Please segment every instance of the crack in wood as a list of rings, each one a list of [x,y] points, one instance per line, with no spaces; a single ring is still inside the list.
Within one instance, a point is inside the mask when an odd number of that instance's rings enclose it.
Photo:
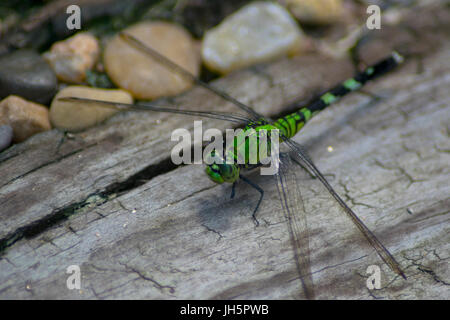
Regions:
[[[40,219],[17,229],[0,240],[0,256],[4,253],[6,249],[21,239],[34,237],[65,220],[69,217],[80,212],[80,210],[88,206],[92,207],[93,203],[97,207],[124,193],[132,190],[147,182],[157,175],[173,170],[179,166],[174,165],[170,159],[164,160],[157,164],[148,166],[142,170],[138,172],[121,182],[117,182],[107,186],[104,190],[89,194],[85,199],[68,205],[64,207],[54,211]],[[55,160],[35,168],[33,171],[56,162],[80,152],[87,148],[77,150]]]
[[[78,149],[72,151],[51,161],[42,164],[20,175],[15,177],[2,185],[1,187],[7,186],[13,182],[26,176],[41,169],[53,164],[60,162],[60,161],[75,155],[92,147],[98,144],[96,142],[85,147]]]

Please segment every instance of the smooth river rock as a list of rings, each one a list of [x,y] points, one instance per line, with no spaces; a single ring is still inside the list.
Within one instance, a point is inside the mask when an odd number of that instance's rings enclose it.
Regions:
[[[0,99],[12,95],[17,95],[29,100],[45,104],[49,102],[56,92],[57,86],[57,79],[52,69],[42,57],[35,51],[27,49],[22,49],[0,57]]]
[[[77,34],[63,41],[56,42],[51,46],[50,51],[46,52],[43,56],[52,67],[55,72],[58,79],[65,82],[72,83],[80,83],[85,80],[87,71],[92,69],[98,60],[100,53],[100,47],[96,38],[88,33],[77,33]]]
[[[333,23],[339,21],[343,17],[344,11],[343,5],[341,0],[279,0],[279,2],[285,6],[301,23],[316,25],[324,25]]]
[[[104,53],[104,61],[106,72],[117,86],[128,91],[137,99],[154,99],[160,97],[178,94],[190,87],[192,82],[178,74],[169,70],[153,59],[151,57],[117,35],[107,43]],[[144,22],[131,26],[123,31],[130,34],[193,74],[198,76],[200,67],[200,57],[192,38],[186,30],[177,25],[165,22]]]
[[[24,99],[18,96],[11,95],[4,99],[0,103],[0,125],[9,125],[13,130],[13,142],[22,142],[34,134],[51,129],[48,113],[48,108],[44,106]]]
[[[205,35],[202,48],[202,56],[204,64],[211,70],[225,74],[236,69],[272,59],[278,56],[297,53],[302,50],[304,37],[300,28],[294,19],[285,8],[275,3],[267,2],[253,2],[226,18],[216,27],[208,31]]]
[[[128,92],[118,89],[104,89],[92,88],[84,86],[68,86],[60,91],[53,100],[50,109],[50,120],[53,126],[60,129],[70,131],[79,131],[88,128],[105,120],[119,111],[117,109],[105,107],[104,105],[92,103],[59,101],[58,98],[67,97],[73,97],[86,98],[107,101],[126,103],[133,103],[133,98]]]

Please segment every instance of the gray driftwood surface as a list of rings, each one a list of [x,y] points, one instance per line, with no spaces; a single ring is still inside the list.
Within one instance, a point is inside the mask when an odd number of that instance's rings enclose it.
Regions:
[[[259,176],[257,171],[249,176],[265,188],[266,194],[258,215],[260,226],[256,228],[250,216],[258,196],[257,192],[240,182],[235,199],[230,200],[231,185],[215,185],[206,176],[202,165],[173,166],[170,160],[170,134],[174,128],[193,128],[193,118],[155,113],[124,112],[89,130],[66,137],[56,130],[40,134],[0,154],[0,235],[2,250],[0,258],[0,299],[287,299],[303,297],[288,233],[272,178]],[[355,93],[315,117],[295,139],[307,147],[313,159],[332,185],[392,253],[403,267],[408,278],[404,280],[387,268],[334,201],[312,184],[304,200],[311,210],[308,216],[313,278],[318,299],[422,299],[449,298],[449,239],[450,87],[450,45],[445,43],[420,59],[411,57],[401,68],[367,86],[362,93]],[[213,83],[266,115],[279,114],[285,104],[299,97],[309,98],[309,94],[317,93],[353,74],[349,61],[334,61],[317,55],[276,61],[260,67],[238,72]],[[172,100],[176,106],[206,110],[237,111],[233,107],[199,88],[195,88]],[[377,264],[381,269],[381,290],[368,290],[366,268]],[[68,290],[66,268],[77,264],[81,270],[81,290]],[[228,123],[205,119],[203,128],[228,128]]]

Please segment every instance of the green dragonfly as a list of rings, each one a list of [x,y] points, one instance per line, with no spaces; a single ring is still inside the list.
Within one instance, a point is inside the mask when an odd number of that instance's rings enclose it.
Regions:
[[[297,111],[274,121],[263,116],[224,92],[204,82],[131,35],[121,32],[121,37],[134,46],[141,50],[173,72],[180,74],[224,99],[234,104],[242,110],[246,112],[246,116],[238,114],[187,110],[152,105],[128,104],[73,97],[59,98],[63,101],[85,103],[94,103],[121,110],[141,110],[173,113],[199,117],[213,118],[240,124],[244,124],[244,133],[251,129],[255,130],[259,142],[259,134],[264,128],[268,135],[276,130],[280,140],[288,151],[279,154],[277,161],[278,172],[274,175],[284,215],[288,224],[289,232],[294,251],[295,260],[305,296],[310,299],[314,298],[314,289],[310,265],[308,228],[306,222],[306,214],[298,181],[300,173],[306,173],[320,182],[353,222],[387,265],[397,274],[407,279],[399,264],[392,255],[346,203],[342,199],[332,187],[310,158],[303,146],[290,139],[297,134],[311,117],[331,105],[345,95],[362,87],[365,83],[390,71],[403,61],[403,57],[394,51],[391,55],[340,84],[325,93],[309,105],[301,108]],[[212,150],[209,156],[217,160],[206,165],[206,172],[209,178],[218,183],[232,183],[232,199],[235,193],[235,186],[238,181],[243,181],[259,192],[260,196],[253,213],[254,221],[258,224],[256,214],[264,196],[264,189],[243,175],[242,172],[261,166],[261,158],[256,166],[248,162],[249,152],[248,140],[244,139],[244,143],[238,145],[237,140],[221,155]],[[226,156],[230,156],[235,161],[229,162],[224,160]],[[244,158],[243,163],[236,160]],[[265,143],[270,144],[266,136]]]

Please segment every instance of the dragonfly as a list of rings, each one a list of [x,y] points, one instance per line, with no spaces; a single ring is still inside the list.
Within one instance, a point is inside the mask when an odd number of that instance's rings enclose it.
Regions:
[[[311,269],[308,228],[306,221],[306,212],[298,178],[300,172],[306,173],[321,183],[363,235],[379,256],[390,268],[395,273],[405,279],[405,274],[399,264],[388,250],[374,234],[336,192],[314,163],[303,146],[291,139],[298,133],[311,118],[349,93],[358,90],[369,81],[379,77],[392,70],[403,62],[403,57],[395,51],[385,58],[348,79],[321,95],[318,99],[290,114],[275,120],[265,117],[248,106],[229,95],[225,92],[203,81],[130,34],[123,32],[118,34],[131,45],[142,51],[168,69],[181,75],[225,100],[229,101],[246,113],[246,115],[222,112],[186,110],[173,107],[158,106],[150,103],[142,104],[128,104],[76,97],[63,97],[58,100],[65,101],[99,105],[120,110],[140,110],[171,113],[216,119],[244,125],[244,134],[251,129],[255,129],[257,141],[263,140],[259,133],[265,131],[269,135],[276,130],[280,141],[288,151],[278,154],[276,165],[278,170],[274,175],[284,217],[287,222],[289,233],[293,248],[296,266],[303,289],[304,294],[307,299],[313,299],[315,295]],[[228,183],[232,185],[231,199],[235,193],[235,187],[238,181],[243,181],[258,192],[260,196],[252,214],[254,221],[258,225],[256,215],[264,196],[263,188],[244,175],[244,173],[262,165],[261,158],[256,165],[248,162],[249,152],[248,140],[243,139],[243,143],[238,144],[237,140],[222,154],[217,154],[214,149],[209,155],[214,161],[206,165],[205,171],[209,178],[217,184]],[[233,162],[225,161],[225,155],[232,157]],[[271,144],[266,138],[264,143]],[[238,162],[242,157],[244,161]]]

